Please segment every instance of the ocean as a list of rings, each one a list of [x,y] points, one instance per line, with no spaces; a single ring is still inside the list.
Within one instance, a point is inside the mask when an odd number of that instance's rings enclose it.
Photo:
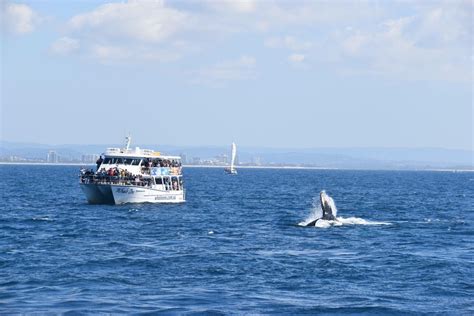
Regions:
[[[184,168],[187,203],[176,205],[145,204],[133,205],[88,205],[78,183],[79,167],[67,166],[0,165],[0,314],[31,313],[154,313],[195,315],[262,314],[298,315],[305,314],[388,314],[402,315],[443,314],[474,315],[474,173],[443,172],[256,169],[239,169],[239,175],[231,176],[216,168]],[[334,200],[338,209],[339,224],[319,227],[298,226],[317,212],[320,190],[325,190]]]

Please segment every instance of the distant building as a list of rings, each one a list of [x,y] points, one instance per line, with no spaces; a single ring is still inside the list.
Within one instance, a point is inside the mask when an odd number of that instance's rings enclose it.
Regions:
[[[59,161],[59,156],[56,151],[50,150],[47,155],[47,162],[50,163],[58,163]]]
[[[27,161],[27,159],[23,157],[20,156],[10,155],[11,156],[3,157],[4,156],[0,157],[1,162],[2,161],[15,162],[23,162]]]
[[[216,164],[228,164],[228,156],[225,154],[221,154],[223,155],[219,155],[215,157],[215,160]]]
[[[181,163],[183,164],[187,164],[187,158],[186,154],[182,153],[180,155],[181,159]]]
[[[192,163],[196,165],[199,165],[201,162],[201,158],[199,157],[193,157],[192,159]]]
[[[83,156],[82,154],[81,161],[83,163],[94,163],[99,159],[99,155],[95,154],[84,154]]]
[[[252,160],[252,164],[256,166],[258,166],[262,165],[261,157],[255,156],[257,157],[253,157]]]

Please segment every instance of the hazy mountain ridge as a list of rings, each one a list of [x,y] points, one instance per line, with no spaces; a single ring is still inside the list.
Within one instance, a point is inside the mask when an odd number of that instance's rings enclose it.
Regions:
[[[282,148],[263,148],[242,146],[238,148],[238,158],[240,163],[253,164],[257,161],[263,165],[296,165],[332,168],[371,169],[428,169],[437,168],[460,169],[474,169],[473,158],[473,151],[453,149],[431,148],[306,148],[302,149]],[[1,141],[0,146],[0,157],[4,159],[11,156],[16,156],[31,159],[45,159],[49,150],[54,150],[62,157],[69,160],[80,159],[82,155],[95,154],[100,154],[108,147],[120,147],[124,145],[51,145],[31,143],[20,143]],[[137,147],[155,149],[164,153],[178,155],[185,154],[189,163],[193,158],[208,159],[224,154],[230,155],[230,146],[184,146],[162,145],[138,145]]]

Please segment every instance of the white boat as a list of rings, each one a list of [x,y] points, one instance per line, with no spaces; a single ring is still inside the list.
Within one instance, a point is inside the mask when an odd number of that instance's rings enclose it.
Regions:
[[[153,150],[136,148],[130,149],[131,137],[126,137],[126,148],[108,148],[101,156],[97,162],[97,171],[81,169],[80,186],[90,204],[116,204],[149,202],[150,203],[178,203],[185,202],[185,193],[182,175],[181,156],[165,156]]]
[[[231,162],[230,167],[228,167],[224,169],[226,173],[235,175],[237,174],[237,170],[235,167],[236,153],[237,151],[235,143],[233,142],[231,146]]]

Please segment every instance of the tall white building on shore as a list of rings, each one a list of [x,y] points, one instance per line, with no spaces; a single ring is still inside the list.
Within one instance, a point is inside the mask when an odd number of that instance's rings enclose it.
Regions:
[[[59,163],[59,156],[56,151],[52,150],[50,150],[47,155],[47,162],[50,163]]]

